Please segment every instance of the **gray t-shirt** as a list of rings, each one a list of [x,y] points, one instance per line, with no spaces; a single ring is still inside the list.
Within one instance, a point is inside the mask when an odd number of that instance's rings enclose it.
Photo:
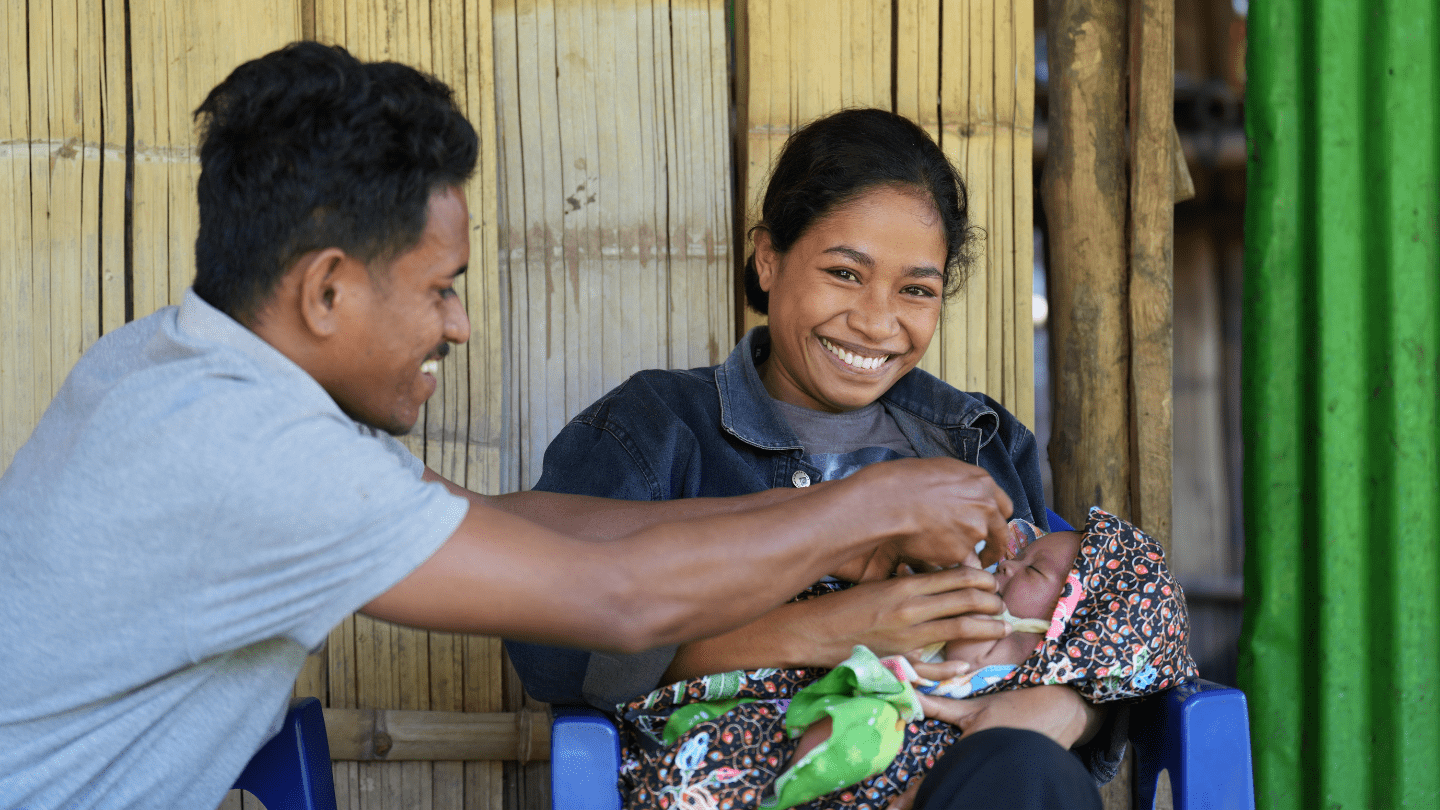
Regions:
[[[187,291],[184,302],[112,332],[83,356],[0,482],[0,629],[0,808],[214,808],[257,748],[277,729],[303,660],[341,620],[414,570],[454,532],[467,511],[467,501],[419,478],[424,466],[397,441],[352,421],[308,374],[254,334]]]
[[[834,413],[802,407],[774,399],[773,403],[800,440],[806,461],[821,471],[823,481],[831,481],[843,478],[872,463],[904,457],[915,457],[917,453],[882,403],[878,400],[858,409]]]

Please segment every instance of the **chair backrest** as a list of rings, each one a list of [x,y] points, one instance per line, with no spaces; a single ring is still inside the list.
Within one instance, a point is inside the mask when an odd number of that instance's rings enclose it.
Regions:
[[[285,718],[281,730],[256,753],[235,783],[233,788],[246,790],[258,798],[268,810],[336,810],[336,797],[322,708],[318,698],[308,697],[293,702]]]

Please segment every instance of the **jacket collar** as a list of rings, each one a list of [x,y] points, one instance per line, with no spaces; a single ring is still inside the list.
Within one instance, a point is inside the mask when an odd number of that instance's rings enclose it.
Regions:
[[[767,326],[757,326],[745,335],[723,364],[716,368],[715,377],[721,408],[721,423],[724,430],[739,439],[760,449],[775,450],[799,450],[803,447],[788,423],[775,407],[756,369],[769,355],[770,340]],[[976,396],[958,390],[918,367],[900,379],[880,400],[893,415],[897,410],[942,429],[979,429],[982,448],[998,431],[1000,420],[996,411]]]

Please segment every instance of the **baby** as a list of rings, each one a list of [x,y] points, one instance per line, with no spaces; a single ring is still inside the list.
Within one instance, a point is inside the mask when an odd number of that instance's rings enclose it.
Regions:
[[[913,690],[957,698],[1032,685],[1069,684],[1092,702],[1105,702],[1155,693],[1197,675],[1187,648],[1188,625],[1183,595],[1166,568],[1160,546],[1134,527],[1094,507],[1084,532],[1043,532],[1027,524],[1022,529],[1036,536],[1011,559],[998,562],[995,583],[1015,631],[1002,639],[973,642],[957,641],[944,645],[944,659],[971,664],[966,674],[939,683],[920,678],[903,656],[881,660],[859,645],[850,659],[795,695],[784,716],[788,732],[801,739],[787,769],[780,774],[762,807],[792,807],[882,772],[901,747],[906,724],[924,716]]]

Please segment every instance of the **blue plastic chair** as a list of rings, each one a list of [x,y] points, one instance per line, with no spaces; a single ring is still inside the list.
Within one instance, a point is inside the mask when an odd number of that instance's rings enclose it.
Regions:
[[[336,810],[337,804],[328,744],[321,704],[317,698],[309,697],[293,701],[280,731],[256,753],[232,787],[247,790],[261,801],[267,810]]]
[[[1136,750],[1138,808],[1153,808],[1160,773],[1168,771],[1174,810],[1254,810],[1254,802],[1247,705],[1242,691],[1199,679],[1135,703],[1130,718],[1130,740]],[[622,804],[617,784],[620,762],[618,732],[606,715],[592,709],[556,706],[551,740],[552,806],[556,810],[619,810]],[[1068,523],[1051,511],[1048,516],[1052,530],[1072,530]]]

